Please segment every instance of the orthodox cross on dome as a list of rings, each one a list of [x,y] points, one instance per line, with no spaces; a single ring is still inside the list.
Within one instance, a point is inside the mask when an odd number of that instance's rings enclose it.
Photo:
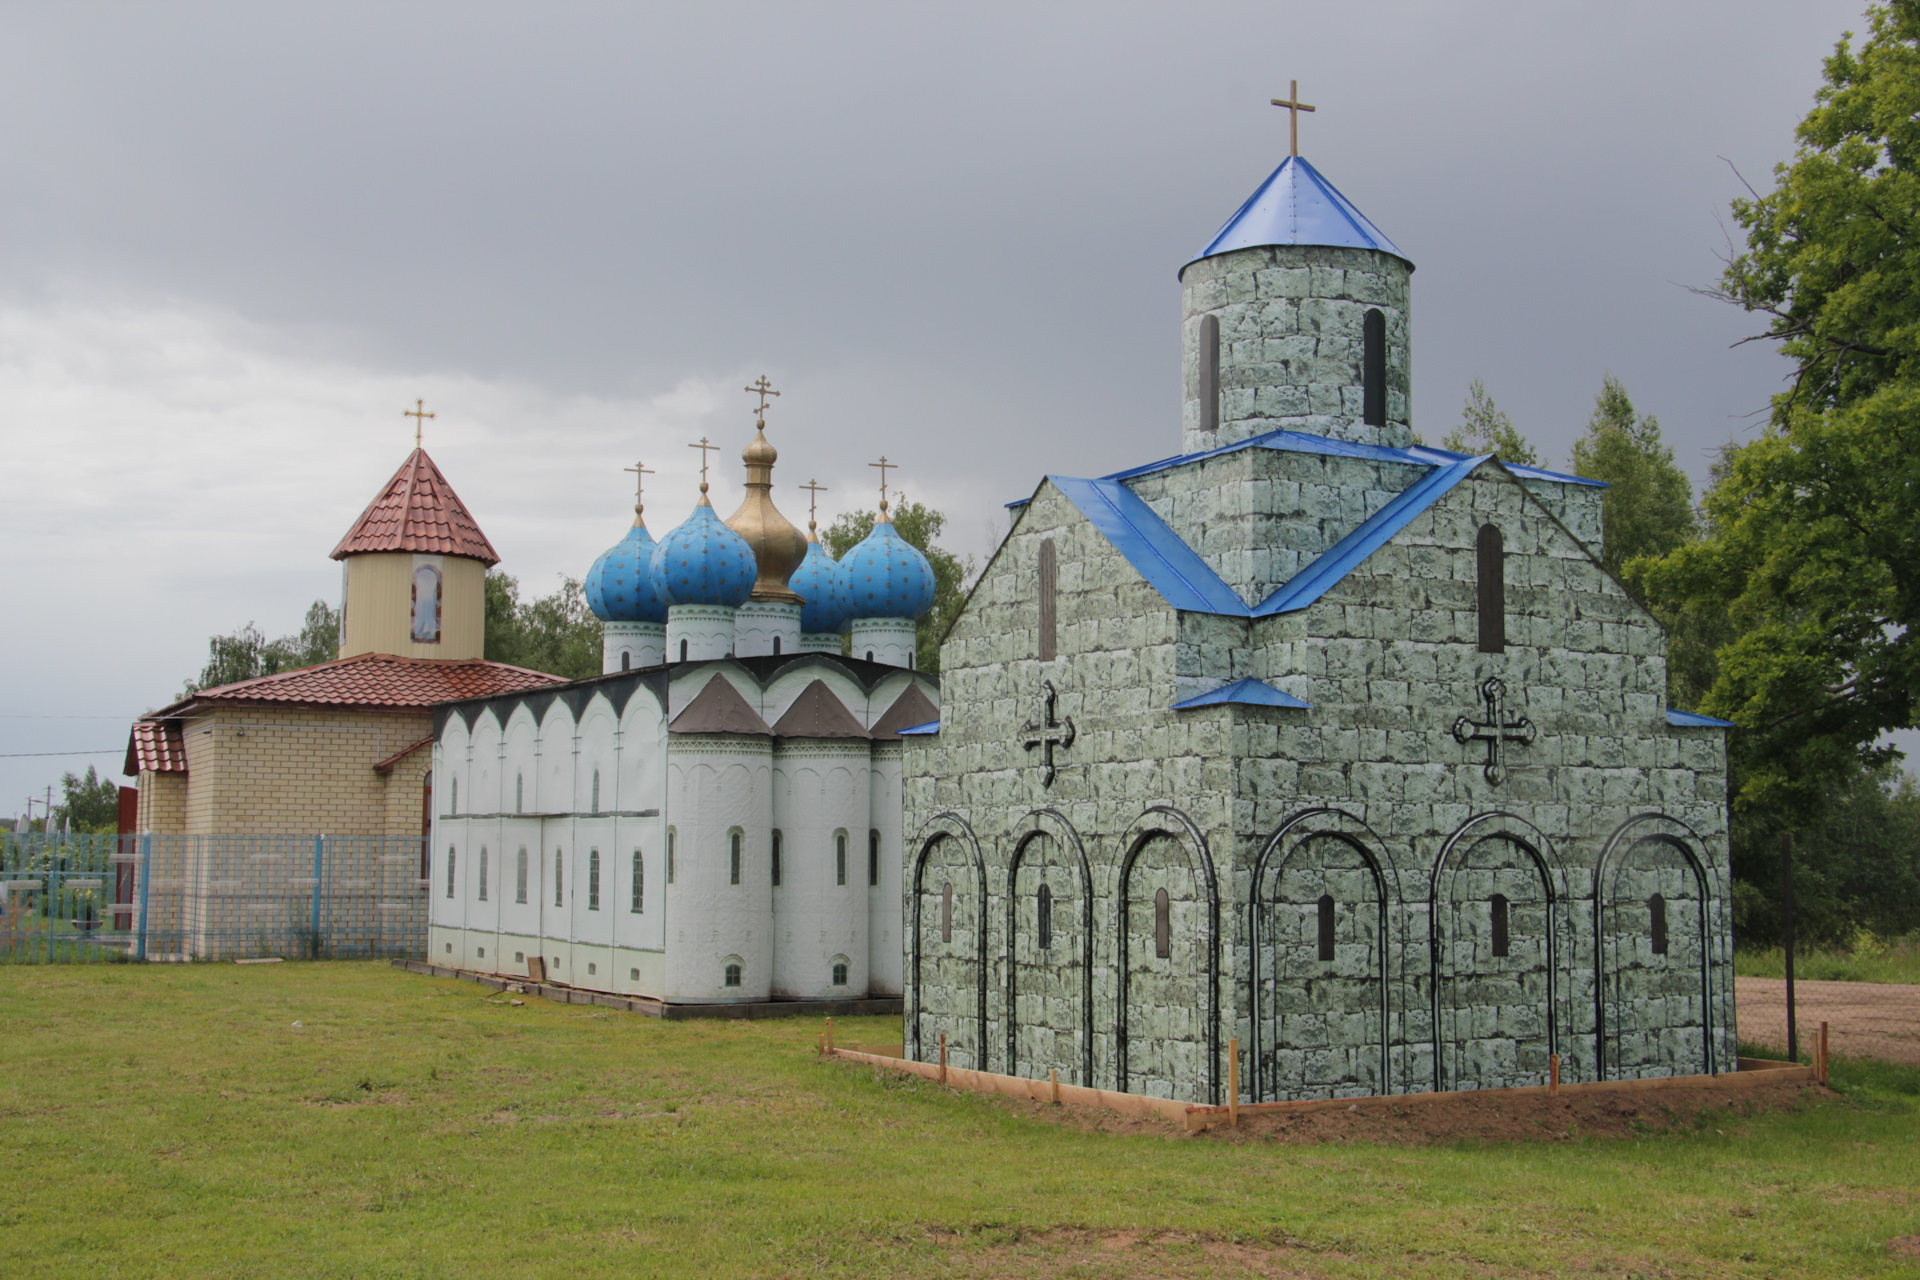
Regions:
[[[1044,692],[1042,714],[1038,722],[1030,722],[1022,727],[1022,747],[1029,751],[1039,749],[1043,751],[1044,772],[1042,780],[1043,788],[1050,788],[1056,776],[1055,749],[1063,750],[1071,746],[1076,736],[1071,717],[1056,718],[1057,693],[1051,681],[1043,681]]]
[[[809,531],[814,531],[817,527],[817,492],[829,491],[827,486],[819,486],[816,481],[811,479],[806,484],[797,487],[810,491]]]
[[[1316,110],[1315,106],[1302,103],[1298,99],[1298,81],[1293,79],[1290,83],[1290,93],[1287,99],[1271,99],[1271,105],[1288,109],[1290,114],[1290,155],[1295,157],[1299,156],[1298,145],[1298,115],[1300,111],[1311,112]]]
[[[766,375],[762,374],[755,383],[744,388],[748,393],[759,395],[759,402],[756,412],[757,423],[764,427],[764,415],[769,396],[778,397],[782,392],[773,389]]]
[[[634,510],[637,518],[643,514],[643,498],[644,476],[648,474],[657,474],[654,470],[645,468],[642,461],[636,461],[636,465],[622,469],[636,474],[636,502]]]
[[[701,476],[700,491],[703,496],[708,493],[708,453],[720,447],[711,444],[707,437],[703,436],[700,442],[688,446],[702,451]]]
[[[888,508],[887,491],[887,472],[891,469],[898,469],[898,464],[891,464],[883,454],[878,462],[867,464],[881,470],[880,518],[884,521],[887,517]]]
[[[412,416],[416,418],[416,448],[420,448],[422,443],[422,434],[423,420],[435,418],[437,413],[423,411],[423,399],[416,399],[416,410],[403,411],[403,416]]]
[[[1493,676],[1481,684],[1480,693],[1486,704],[1486,722],[1476,722],[1464,715],[1458,717],[1452,727],[1452,735],[1464,745],[1476,739],[1487,743],[1486,760],[1483,771],[1488,782],[1497,785],[1506,777],[1505,745],[1510,742],[1526,746],[1536,738],[1536,729],[1528,718],[1520,716],[1509,719],[1506,713],[1506,686],[1503,680]]]

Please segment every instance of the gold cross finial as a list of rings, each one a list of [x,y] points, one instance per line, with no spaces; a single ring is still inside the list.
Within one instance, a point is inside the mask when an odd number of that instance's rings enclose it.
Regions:
[[[867,464],[881,470],[881,486],[880,517],[882,521],[887,519],[888,506],[887,495],[887,474],[890,469],[897,469],[898,464],[891,464],[883,454],[879,461]]]
[[[654,470],[645,468],[643,462],[637,460],[634,466],[622,469],[636,474],[636,502],[634,510],[637,518],[643,514],[643,497],[644,475],[649,474],[656,474]]]
[[[416,410],[403,411],[403,416],[412,416],[416,418],[416,448],[421,448],[423,420],[435,418],[436,414],[432,412],[423,412],[423,399],[416,399]]]
[[[817,481],[810,479],[808,483],[798,487],[810,491],[809,530],[811,534],[817,527],[817,492],[828,491],[827,487],[818,485]]]
[[[688,446],[702,451],[701,476],[700,491],[704,498],[708,491],[708,453],[720,447],[711,445],[707,437],[703,437],[700,442]]]
[[[1271,105],[1287,108],[1290,114],[1290,155],[1295,157],[1299,156],[1298,145],[1298,112],[1314,112],[1316,107],[1298,101],[1298,81],[1293,79],[1290,83],[1290,93],[1287,99],[1272,99]]]
[[[777,397],[782,393],[772,389],[771,384],[766,375],[762,374],[755,383],[744,388],[749,393],[759,395],[759,404],[756,411],[757,422],[764,426],[764,414],[769,396]]]

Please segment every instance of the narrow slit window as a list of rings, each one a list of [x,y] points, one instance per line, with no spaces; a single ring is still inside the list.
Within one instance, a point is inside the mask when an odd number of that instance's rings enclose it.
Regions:
[[[597,912],[600,908],[601,857],[598,848],[591,848],[589,853],[588,874],[588,910]]]
[[[688,661],[689,647],[689,641],[683,637],[680,642],[679,653],[679,661],[684,662]]]
[[[868,882],[870,887],[877,886],[879,880],[880,834],[877,830],[870,830],[869,837]]]
[[[943,942],[951,942],[953,925],[953,890],[950,882],[942,886],[941,929]]]
[[[445,896],[451,900],[455,895],[455,883],[456,849],[450,845],[446,865],[446,877]]]
[[[1382,311],[1374,307],[1366,312],[1363,319],[1362,377],[1363,381],[1363,423],[1382,427],[1387,422],[1386,349],[1386,321]]]
[[[1669,954],[1669,944],[1667,910],[1667,904],[1663,895],[1656,893],[1647,900],[1650,918],[1650,937],[1652,954],[1664,956]]]
[[[1199,429],[1203,432],[1216,432],[1219,426],[1220,380],[1220,338],[1218,318],[1209,313],[1201,319],[1199,333],[1197,384],[1196,390],[1199,410]]]
[[[556,848],[554,858],[554,907],[560,907],[564,905],[563,885],[564,863],[564,853],[562,849]]]
[[[666,882],[669,886],[675,883],[675,870],[676,832],[674,828],[669,828],[666,834]]]
[[[1043,662],[1055,660],[1057,654],[1057,615],[1056,611],[1057,555],[1054,541],[1050,538],[1041,540],[1038,556],[1038,659]]]
[[[528,850],[523,846],[518,850],[516,858],[516,895],[515,900],[517,904],[526,904],[528,900],[529,876],[529,859]]]
[[[726,964],[723,973],[723,979],[725,987],[736,988],[742,986],[742,966],[737,963]]]
[[[450,781],[450,808],[452,816],[458,816],[459,810],[459,792],[457,776]]]
[[[631,665],[631,652],[623,649],[621,653],[621,659],[620,668],[623,672],[629,670]]]
[[[1490,901],[1491,933],[1491,945],[1492,955],[1496,957],[1508,957],[1510,953],[1510,902],[1503,895],[1494,894]]]
[[[1157,958],[1171,958],[1171,940],[1170,897],[1166,889],[1162,888],[1155,893],[1155,952]]]
[[[1043,950],[1050,947],[1052,939],[1052,914],[1053,900],[1050,886],[1042,882],[1037,891],[1036,898],[1036,918],[1038,946]]]
[[[847,846],[848,840],[845,832],[838,832],[835,837],[836,885],[844,887],[847,883]]]
[[[770,858],[771,864],[771,884],[777,888],[782,882],[782,868],[783,836],[781,831],[775,829],[771,836]]]
[[[591,811],[594,815],[598,815],[600,811],[600,772],[597,768],[593,771],[591,787]]]
[[[742,861],[742,833],[736,831],[730,834],[730,884],[737,885],[741,884]]]
[[[1483,653],[1503,653],[1506,646],[1504,583],[1504,550],[1502,534],[1498,527],[1490,523],[1480,528],[1477,538],[1477,582],[1478,648]]]
[[[516,773],[515,794],[515,814],[523,813],[524,783],[523,775]]]
[[[630,913],[641,915],[644,911],[645,872],[642,851],[636,847],[632,852],[631,863],[631,888]]]
[[[489,888],[488,878],[488,851],[484,845],[479,849],[478,868],[478,901],[488,901]]]
[[[782,638],[777,635],[772,638],[772,656],[780,656],[782,652]]]
[[[1335,903],[1333,897],[1329,894],[1321,897],[1317,903],[1318,945],[1318,961],[1329,962],[1335,960]]]

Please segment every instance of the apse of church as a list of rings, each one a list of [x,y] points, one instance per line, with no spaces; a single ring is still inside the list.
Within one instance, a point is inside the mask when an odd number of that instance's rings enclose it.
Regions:
[[[1229,1043],[1241,1045],[1242,1101],[1491,1087],[1569,1080],[1703,1073],[1734,1063],[1724,723],[1665,707],[1666,636],[1601,566],[1600,485],[1578,478],[1420,446],[1410,421],[1411,260],[1295,149],[1182,271],[1182,455],[1095,478],[1047,476],[1013,508],[1012,528],[942,645],[942,719],[906,750],[906,1052],[963,1066],[1203,1102],[1224,1102]]]

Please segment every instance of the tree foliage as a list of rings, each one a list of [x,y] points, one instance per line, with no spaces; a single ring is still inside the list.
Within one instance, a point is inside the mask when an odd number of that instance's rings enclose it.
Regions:
[[[564,576],[560,586],[549,595],[522,602],[517,578],[493,568],[485,576],[485,658],[575,680],[602,673],[602,625],[588,608],[580,580]]]
[[[932,607],[916,628],[916,667],[923,672],[939,673],[939,642],[965,602],[964,585],[975,569],[972,557],[963,560],[936,544],[947,520],[943,514],[923,504],[903,499],[894,504],[889,516],[902,539],[926,555],[935,575],[935,593]],[[820,537],[835,560],[841,559],[871,532],[877,520],[877,511],[861,510],[839,515]]]
[[[1659,421],[1652,414],[1638,415],[1625,388],[1617,378],[1608,373],[1596,398],[1595,408],[1583,435],[1574,443],[1572,465],[1575,474],[1609,484],[1602,496],[1604,538],[1603,565],[1617,576],[1625,577],[1626,565],[1643,556],[1661,557],[1695,538],[1696,526],[1690,481],[1675,462],[1673,448],[1663,442]]]
[[[1483,381],[1476,377],[1471,382],[1460,420],[1442,439],[1442,447],[1451,451],[1468,454],[1495,453],[1503,462],[1529,466],[1540,465],[1537,450],[1517,429],[1509,415],[1499,408],[1486,390]]]
[[[1869,10],[1870,35],[1857,51],[1844,39],[1828,59],[1815,107],[1799,127],[1797,155],[1777,169],[1775,190],[1733,205],[1748,242],[1723,273],[1721,296],[1767,319],[1759,338],[1776,341],[1795,369],[1788,387],[1773,400],[1769,425],[1760,438],[1727,449],[1704,501],[1707,536],[1643,567],[1637,577],[1660,608],[1725,617],[1728,630],[1703,708],[1743,727],[1732,739],[1740,804],[1803,825],[1898,753],[1879,744],[1887,730],[1912,727],[1920,655],[1913,638],[1920,619],[1920,242],[1920,0],[1896,0]]]
[[[252,621],[233,633],[209,637],[209,660],[197,677],[186,682],[179,696],[186,697],[200,690],[293,670],[332,660],[338,655],[340,617],[325,601],[316,600],[309,608],[299,632],[270,642]]]
[[[100,777],[94,766],[89,765],[84,775],[66,772],[60,781],[64,801],[53,810],[53,829],[65,829],[69,821],[74,832],[111,833],[118,830],[118,784],[111,779]]]

